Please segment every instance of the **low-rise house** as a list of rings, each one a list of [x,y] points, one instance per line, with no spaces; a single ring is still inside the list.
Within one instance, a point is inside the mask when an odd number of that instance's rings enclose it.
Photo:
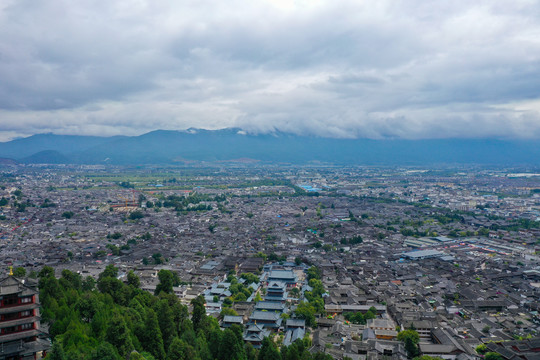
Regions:
[[[305,329],[305,320],[303,319],[287,319],[286,322],[286,329],[293,329],[300,328]]]
[[[459,355],[465,352],[452,344],[445,345],[441,344],[431,344],[419,343],[419,349],[423,356],[424,355],[445,359],[452,360],[456,359]]]
[[[208,315],[215,313],[217,313],[221,312],[222,306],[221,308],[221,303],[215,302],[208,302],[205,304],[207,316]]]
[[[425,340],[430,341],[432,337],[432,331],[434,327],[432,321],[422,320],[416,321],[406,321],[401,324],[401,329],[413,329],[418,332],[420,338]]]

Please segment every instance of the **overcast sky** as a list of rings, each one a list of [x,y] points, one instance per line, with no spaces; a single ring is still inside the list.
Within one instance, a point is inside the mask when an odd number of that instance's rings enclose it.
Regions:
[[[219,128],[238,127],[252,133],[279,131],[318,136],[416,139],[453,137],[540,138],[540,2],[513,0],[462,1],[390,0],[345,1],[227,0],[124,1],[70,0],[1,0],[0,5],[0,141],[41,133],[100,135],[137,135],[156,129]]]

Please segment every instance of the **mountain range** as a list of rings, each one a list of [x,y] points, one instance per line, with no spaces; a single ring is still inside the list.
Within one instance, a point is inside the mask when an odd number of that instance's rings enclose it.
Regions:
[[[325,163],[341,165],[422,165],[446,164],[517,165],[540,165],[540,140],[460,139],[399,140],[343,139],[301,136],[284,133],[251,135],[237,129],[209,130],[191,129],[183,131],[157,130],[138,136],[121,136],[107,137],[42,134],[0,143],[0,158],[28,164],[36,163],[53,164],[107,164],[124,165],[147,164],[189,164],[205,162],[271,163],[294,164]]]

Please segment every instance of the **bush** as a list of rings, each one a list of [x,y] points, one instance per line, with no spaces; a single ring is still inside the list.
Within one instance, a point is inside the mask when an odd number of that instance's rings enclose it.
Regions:
[[[129,218],[131,220],[137,220],[143,218],[144,218],[144,214],[140,211],[137,210],[130,213]]]

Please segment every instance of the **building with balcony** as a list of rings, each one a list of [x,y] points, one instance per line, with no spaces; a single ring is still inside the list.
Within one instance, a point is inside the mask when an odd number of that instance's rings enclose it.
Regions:
[[[46,339],[42,338],[44,334],[40,329],[40,320],[38,291],[12,276],[0,280],[0,360],[37,360],[42,358],[46,355],[46,351],[50,346],[50,342]]]

